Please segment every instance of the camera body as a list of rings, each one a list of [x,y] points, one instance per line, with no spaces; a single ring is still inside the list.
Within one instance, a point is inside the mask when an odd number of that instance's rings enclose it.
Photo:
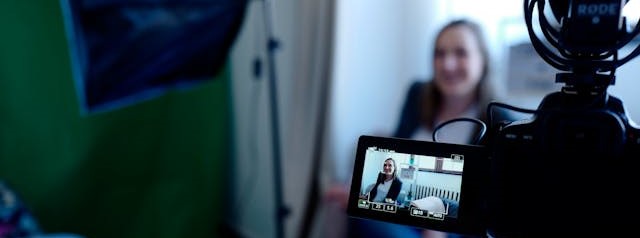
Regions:
[[[487,197],[488,232],[497,237],[518,237],[536,235],[554,234],[558,231],[569,234],[593,234],[593,232],[630,232],[634,227],[625,225],[625,220],[632,214],[638,214],[637,195],[630,191],[636,183],[634,160],[640,156],[640,130],[631,125],[625,113],[622,101],[606,94],[589,96],[559,92],[546,96],[540,105],[538,112],[531,119],[505,123],[493,129],[491,133],[491,166]]]

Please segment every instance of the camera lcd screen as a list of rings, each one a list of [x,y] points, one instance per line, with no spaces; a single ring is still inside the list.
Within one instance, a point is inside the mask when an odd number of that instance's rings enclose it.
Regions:
[[[483,233],[482,205],[480,198],[485,179],[488,157],[485,148],[480,146],[460,145],[381,137],[363,136],[359,139],[348,208],[349,216],[378,220],[450,232],[474,234]]]

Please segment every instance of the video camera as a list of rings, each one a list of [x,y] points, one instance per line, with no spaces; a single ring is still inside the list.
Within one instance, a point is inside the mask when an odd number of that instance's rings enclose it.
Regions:
[[[640,131],[628,118],[621,100],[607,93],[608,86],[615,84],[615,70],[640,54],[640,45],[623,57],[619,58],[619,50],[630,43],[640,32],[640,22],[631,28],[622,12],[628,0],[524,0],[525,19],[531,41],[535,49],[547,63],[561,71],[556,76],[556,82],[565,84],[561,91],[547,94],[536,110],[527,110],[496,102],[490,104],[486,110],[489,116],[487,136],[481,135],[481,146],[461,145],[365,136],[361,137],[358,146],[348,210],[351,216],[373,219],[450,232],[496,237],[534,237],[561,234],[571,235],[624,234],[635,232],[634,221],[640,213],[639,196],[632,191],[636,181],[635,158],[640,158]],[[411,181],[400,198],[391,202],[375,202],[362,194],[367,194],[367,179],[379,171],[380,159],[400,157],[399,176]],[[512,121],[494,121],[493,114],[496,107],[533,115],[529,119]],[[539,19],[538,28],[534,28],[533,19],[536,12]],[[548,15],[552,15],[557,22],[547,20]],[[543,34],[546,40],[542,41],[537,34]]]

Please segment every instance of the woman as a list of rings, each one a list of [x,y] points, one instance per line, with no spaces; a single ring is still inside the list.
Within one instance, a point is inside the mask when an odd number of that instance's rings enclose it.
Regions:
[[[396,165],[395,161],[391,158],[387,158],[384,162],[383,167],[383,172],[378,174],[377,180],[375,184],[369,192],[368,199],[373,202],[378,202],[395,203],[400,192],[402,186],[402,182],[398,179],[396,169]]]
[[[495,98],[495,91],[489,78],[489,52],[480,27],[476,24],[467,20],[455,20],[444,26],[436,37],[436,43],[433,52],[433,67],[434,75],[432,80],[426,82],[420,81],[413,84],[408,92],[397,128],[394,134],[395,137],[425,140],[431,140],[434,127],[449,120],[462,117],[477,118],[487,123],[486,108],[489,102]],[[474,131],[472,126],[463,127],[459,126],[447,133],[450,141],[461,143],[470,143]]]

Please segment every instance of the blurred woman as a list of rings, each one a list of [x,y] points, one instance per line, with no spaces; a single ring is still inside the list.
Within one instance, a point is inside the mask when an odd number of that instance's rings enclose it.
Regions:
[[[455,20],[444,26],[437,35],[433,55],[433,70],[434,74],[432,80],[414,82],[408,92],[394,137],[409,138],[421,140],[431,140],[434,127],[449,120],[462,117],[477,118],[487,123],[486,107],[491,100],[495,99],[496,94],[489,76],[489,51],[481,29],[477,24],[468,20]],[[474,131],[472,125],[447,131],[452,133],[447,133],[449,142],[470,143]]]

